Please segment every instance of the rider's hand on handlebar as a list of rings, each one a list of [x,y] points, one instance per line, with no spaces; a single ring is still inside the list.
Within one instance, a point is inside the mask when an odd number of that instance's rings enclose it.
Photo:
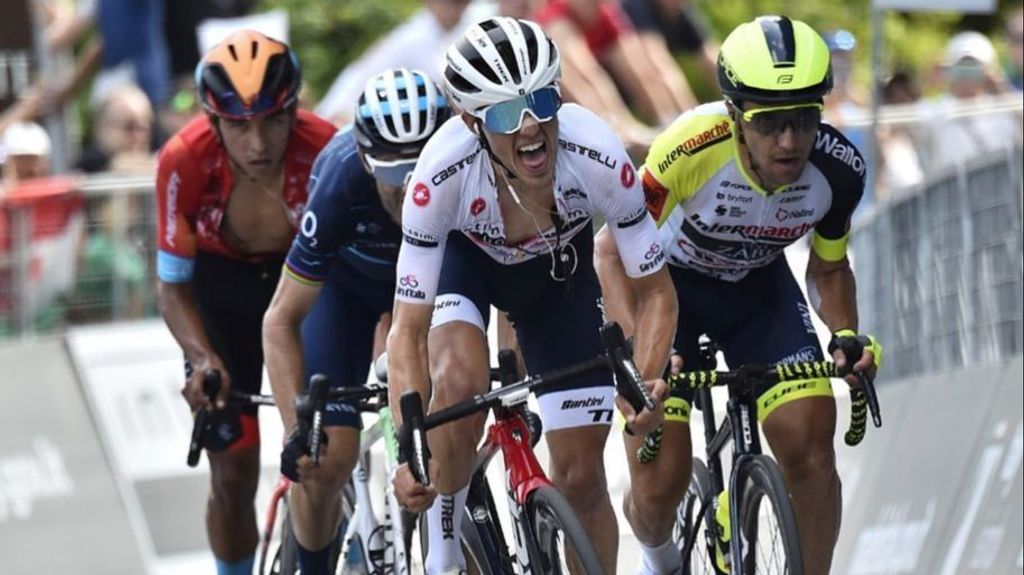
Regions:
[[[862,372],[870,379],[874,380],[879,366],[881,362],[882,348],[874,336],[859,336],[851,330],[840,330],[833,334],[833,339],[829,346],[834,363],[841,371],[847,367],[848,361],[842,348],[835,345],[837,338],[844,337],[857,337],[864,340],[861,356],[852,367],[850,374],[843,378],[853,387],[861,386],[855,373]]]
[[[438,494],[435,487],[438,474],[438,468],[435,460],[429,460],[428,465],[428,472],[431,478],[430,485],[426,486],[418,482],[413,476],[408,464],[402,464],[397,468],[393,482],[394,493],[402,507],[413,513],[422,513],[430,508]]]
[[[310,438],[311,430],[308,422],[299,419],[286,440],[281,453],[281,473],[294,482],[300,482],[308,477],[318,467],[313,464],[310,449]],[[322,457],[326,452],[327,440],[326,434],[321,430],[320,452]]]
[[[676,353],[673,353],[670,358],[669,367],[669,373],[672,375],[677,375],[682,372],[683,368],[683,360],[682,356]]]
[[[226,405],[231,383],[230,375],[219,357],[214,354],[198,358],[190,364],[190,371],[185,386],[182,390],[182,395],[189,404],[193,411],[203,407],[209,410],[216,409],[223,409]],[[211,370],[220,372],[220,390],[216,400],[216,405],[212,405],[204,390],[204,382],[205,374]]]
[[[655,430],[663,423],[664,417],[663,400],[668,394],[669,388],[663,379],[660,378],[643,382],[645,386],[655,401],[655,410],[644,410],[637,414],[629,402],[621,395],[616,396],[616,405],[625,418],[628,430],[635,435],[643,435]]]

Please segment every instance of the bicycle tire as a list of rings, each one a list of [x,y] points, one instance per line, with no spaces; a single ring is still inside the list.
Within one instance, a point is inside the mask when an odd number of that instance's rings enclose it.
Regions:
[[[298,544],[294,532],[291,519],[290,507],[286,503],[284,516],[281,523],[281,540],[269,570],[269,575],[294,575],[300,572],[298,558]],[[347,570],[339,566],[339,556],[341,549],[341,543],[340,538],[344,535],[347,524],[353,515],[354,503],[354,494],[348,484],[342,494],[342,512],[337,536],[331,545],[330,571],[349,575],[361,575],[368,572],[364,570]],[[363,541],[359,538],[356,543],[360,546],[356,550],[362,558]]]
[[[299,572],[298,564],[297,543],[291,521],[290,516],[290,508],[286,505],[284,514],[281,525],[281,541],[274,558],[269,571],[270,575],[294,575]]]
[[[736,470],[738,520],[745,546],[742,563],[744,574],[776,574],[799,575],[804,574],[799,536],[795,514],[782,474],[774,460],[764,455],[754,455],[743,459]],[[775,520],[763,513],[765,500],[769,503]]]
[[[714,511],[712,502],[715,496],[709,471],[701,459],[693,458],[690,484],[676,511],[676,521],[673,527],[673,539],[681,555],[683,567],[682,575],[721,575],[714,562],[713,541],[708,521],[713,520]],[[703,509],[703,517],[698,515]]]
[[[526,510],[530,528],[528,536],[533,537],[533,545],[528,544],[527,548],[536,550],[538,557],[531,557],[531,572],[547,575],[568,575],[568,558],[566,554],[570,547],[575,550],[577,560],[584,573],[591,575],[603,574],[604,570],[595,548],[581,522],[564,496],[553,487],[544,485],[529,493],[526,503]],[[564,548],[559,542],[564,538]]]

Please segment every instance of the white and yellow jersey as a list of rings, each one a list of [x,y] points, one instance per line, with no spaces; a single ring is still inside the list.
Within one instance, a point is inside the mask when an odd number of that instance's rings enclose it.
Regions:
[[[746,172],[739,158],[733,123],[723,101],[699,106],[679,117],[651,146],[641,175],[648,208],[659,226],[660,239],[672,265],[689,268],[726,281],[738,281],[751,269],[764,266],[775,260],[784,248],[813,230],[813,250],[824,260],[837,261],[845,257],[850,218],[863,193],[865,178],[865,163],[857,149],[834,127],[823,123],[819,128],[809,161],[796,183],[773,190],[764,190]]]

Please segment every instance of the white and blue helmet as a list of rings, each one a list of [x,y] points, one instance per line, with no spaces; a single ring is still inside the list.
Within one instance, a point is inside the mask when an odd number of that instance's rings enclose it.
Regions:
[[[354,130],[357,141],[364,152],[372,156],[383,154],[413,155],[418,153],[429,138],[451,115],[451,110],[444,95],[437,86],[424,72],[400,68],[387,70],[369,79],[357,104],[354,117]]]

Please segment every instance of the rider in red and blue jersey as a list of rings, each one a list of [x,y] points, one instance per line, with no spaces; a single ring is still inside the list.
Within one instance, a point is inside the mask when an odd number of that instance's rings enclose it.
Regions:
[[[197,96],[207,114],[192,121],[169,140],[159,155],[157,181],[159,306],[167,324],[185,354],[188,381],[183,393],[193,410],[201,406],[215,408],[216,431],[208,444],[212,488],[208,502],[207,529],[219,574],[251,574],[258,535],[253,504],[259,472],[258,435],[255,407],[239,413],[221,409],[230,387],[256,394],[261,386],[263,358],[260,335],[262,318],[277,282],[284,255],[295,234],[307,196],[306,187],[313,160],[335,131],[332,125],[295,106],[302,78],[297,60],[286,44],[251,31],[238,31],[206,53],[196,69]],[[210,370],[220,371],[223,386],[213,406],[203,392],[203,375]]]

